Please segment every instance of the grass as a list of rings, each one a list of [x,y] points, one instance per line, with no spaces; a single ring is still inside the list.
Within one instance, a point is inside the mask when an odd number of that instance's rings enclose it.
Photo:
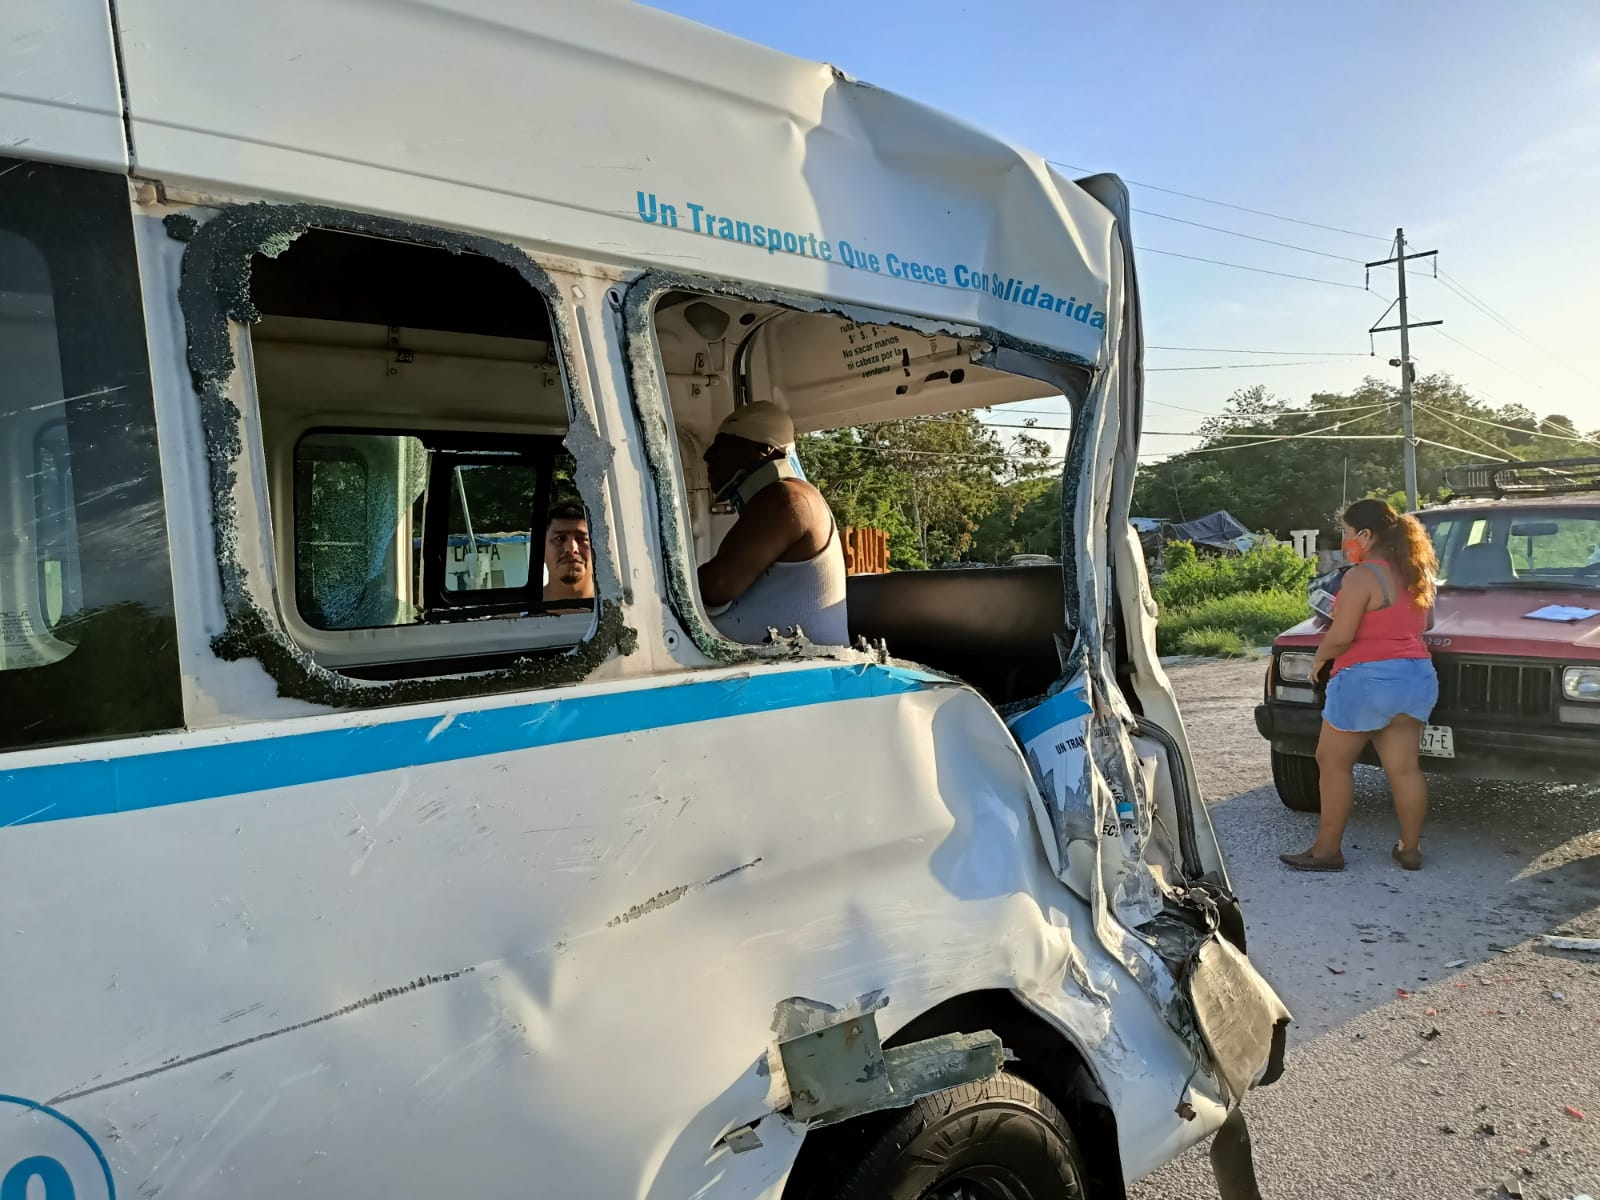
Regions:
[[[1177,638],[1177,652],[1184,655],[1204,657],[1237,658],[1247,655],[1249,648],[1241,637],[1233,631],[1211,627],[1201,627],[1187,630]]]
[[[1243,653],[1246,646],[1269,644],[1279,633],[1309,616],[1310,611],[1304,591],[1277,589],[1210,597],[1186,606],[1163,607],[1157,626],[1157,646],[1161,654],[1197,654],[1205,652],[1185,647],[1204,642],[1224,644],[1219,635],[1230,635],[1239,645],[1238,653]]]
[[[1292,549],[1282,546],[1258,546],[1243,554],[1198,558],[1188,543],[1174,542],[1166,547],[1167,572],[1159,587],[1157,598],[1166,609],[1186,609],[1206,601],[1247,593],[1304,591],[1315,569],[1314,561],[1300,558]]]

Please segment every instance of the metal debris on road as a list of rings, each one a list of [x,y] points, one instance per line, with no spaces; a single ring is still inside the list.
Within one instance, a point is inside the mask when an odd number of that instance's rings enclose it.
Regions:
[[[1542,943],[1551,948],[1577,952],[1600,953],[1600,938],[1584,938],[1545,934],[1540,936]]]

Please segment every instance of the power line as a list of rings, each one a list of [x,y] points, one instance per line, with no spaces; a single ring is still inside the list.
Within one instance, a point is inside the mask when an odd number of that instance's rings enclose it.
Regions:
[[[1473,354],[1501,370],[1541,391],[1548,391],[1542,385],[1531,379],[1527,378],[1517,371],[1447,333],[1440,330],[1439,335],[1452,343]]]
[[[1128,184],[1254,215],[1321,230],[1387,243],[1389,238],[1305,220],[1214,199],[1150,183],[1127,179]],[[1069,164],[1055,160],[1045,160],[1051,164],[1085,174],[1096,173],[1093,169]]]
[[[1416,407],[1460,433],[1508,456],[1512,459],[1521,461],[1521,456],[1484,438],[1457,424],[1442,412],[1428,405],[1418,402]]]
[[[1174,453],[1184,455],[1205,454],[1270,445],[1292,440],[1403,440],[1403,434],[1367,435],[1320,434],[1305,434],[1269,438],[1256,441],[1218,446],[1200,447]],[[1164,451],[1158,451],[1145,454],[1140,454],[1140,458],[1151,457],[1169,453]]]
[[[1538,351],[1550,360],[1591,385],[1600,386],[1595,379],[1587,375],[1562,359],[1511,322],[1485,302],[1458,280],[1441,270],[1438,274],[1438,282],[1448,290],[1482,314]]]
[[[1168,367],[1144,367],[1145,373],[1166,372],[1201,371],[1232,369],[1263,369],[1293,367],[1308,365],[1322,365],[1329,360],[1314,359],[1297,361],[1266,363],[1244,363],[1197,365]]]
[[[1326,408],[1288,409],[1265,415],[1273,418],[1301,416],[1316,417],[1353,412],[1365,412],[1378,408],[1392,408],[1391,400],[1349,406]],[[1196,409],[1160,401],[1146,400],[1147,405],[1183,411],[1210,418],[1225,418],[1228,413]],[[1008,405],[998,405],[989,410],[1012,415],[1040,412],[1043,416],[1062,416],[1067,415],[1056,411],[1045,411],[1025,409]]]
[[[1136,252],[1148,254],[1152,253],[1257,273],[1300,280],[1332,286],[1367,291],[1364,286],[1321,278],[1267,269],[1144,246],[1135,246]]]
[[[1239,449],[1291,440],[1314,439],[1329,437],[1339,440],[1390,440],[1403,435],[1352,435],[1329,432],[1339,430],[1381,413],[1372,411],[1363,416],[1333,423],[1316,429],[1299,432],[1290,432],[1265,438],[1261,440],[1224,446],[1201,447],[1185,452],[1191,454],[1208,453],[1229,449]],[[1375,410],[1388,411],[1393,405],[1383,404],[1368,406]]]
[[[1276,246],[1331,259],[1360,265],[1363,261],[1356,258],[1258,236],[1163,213],[1133,207],[1132,212],[1260,243]]]
[[[1327,351],[1290,351],[1232,348],[1207,348],[1155,345],[1147,345],[1144,349],[1183,352],[1241,354],[1296,357],[1317,357],[1321,358],[1342,357],[1369,357],[1372,355],[1359,352]]]
[[[1585,437],[1545,432],[1539,429],[1530,430],[1525,427],[1512,425],[1464,413],[1454,414],[1462,419],[1529,436],[1549,438],[1555,440],[1565,440],[1600,448],[1600,443]]]
[[[1476,310],[1508,331],[1528,342],[1534,344],[1529,336],[1467,290],[1444,272],[1440,272],[1436,278],[1440,285]]]
[[[1488,455],[1483,453],[1449,445],[1423,438],[1416,438],[1417,442],[1456,453],[1465,454],[1479,458],[1503,461],[1495,456]]]

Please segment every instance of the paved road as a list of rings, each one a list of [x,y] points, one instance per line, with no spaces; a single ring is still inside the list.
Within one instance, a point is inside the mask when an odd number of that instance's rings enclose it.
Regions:
[[[1600,1197],[1600,955],[1563,954],[1543,947],[1536,936],[1546,931],[1600,938],[1600,786],[1553,787],[1430,780],[1430,817],[1424,836],[1425,870],[1407,874],[1389,860],[1395,822],[1381,771],[1359,768],[1357,804],[1346,839],[1347,872],[1323,876],[1293,873],[1276,862],[1279,851],[1305,849],[1314,835],[1315,818],[1283,809],[1271,785],[1268,751],[1252,724],[1264,666],[1253,661],[1188,665],[1172,668],[1208,804],[1244,906],[1252,956],[1295,1013],[1287,1075],[1247,1101],[1264,1195],[1270,1200],[1435,1200],[1500,1195],[1503,1182],[1516,1179],[1523,1196],[1561,1200],[1585,1192]],[[1189,1155],[1133,1189],[1134,1200],[1213,1200],[1217,1192],[1203,1153]]]

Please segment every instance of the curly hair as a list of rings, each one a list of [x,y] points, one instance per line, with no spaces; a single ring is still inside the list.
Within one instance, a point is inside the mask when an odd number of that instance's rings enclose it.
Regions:
[[[1343,515],[1343,522],[1356,532],[1369,531],[1373,536],[1372,557],[1384,559],[1392,567],[1402,585],[1408,589],[1417,608],[1426,609],[1434,604],[1437,557],[1428,533],[1414,516],[1397,512],[1386,502],[1376,499],[1364,499],[1351,504]]]

